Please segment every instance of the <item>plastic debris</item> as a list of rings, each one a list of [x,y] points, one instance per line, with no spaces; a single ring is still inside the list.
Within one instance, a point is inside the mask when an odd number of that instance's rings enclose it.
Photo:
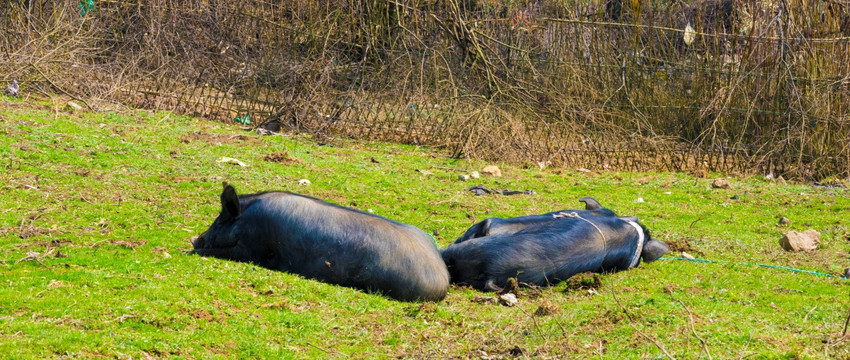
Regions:
[[[247,165],[243,162],[237,159],[228,157],[219,157],[216,161],[216,162],[221,163],[227,163],[234,164],[238,165],[242,167],[246,167]]]

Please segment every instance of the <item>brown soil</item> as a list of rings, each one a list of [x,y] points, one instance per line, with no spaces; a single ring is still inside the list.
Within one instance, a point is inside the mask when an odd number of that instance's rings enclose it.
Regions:
[[[293,164],[301,164],[300,160],[290,157],[286,151],[281,152],[277,152],[271,153],[265,156],[263,160],[271,162],[278,163],[286,165]]]
[[[547,316],[556,314],[560,312],[560,309],[554,304],[548,300],[544,299],[534,313],[535,316]]]
[[[202,141],[211,145],[222,144],[227,144],[249,142],[258,140],[257,138],[246,134],[229,134],[209,133],[200,129],[199,131],[186,134],[180,136],[180,141],[187,144],[198,141]]]
[[[134,241],[130,240],[110,240],[109,243],[114,246],[120,246],[132,249],[145,245],[147,242],[143,240]]]
[[[696,255],[703,256],[704,254],[693,246],[687,239],[682,239],[674,241],[665,241],[669,248],[669,253],[677,253],[686,252],[692,255]]]
[[[599,289],[602,285],[601,277],[597,274],[588,272],[584,272],[573,276],[566,281],[566,290]]]

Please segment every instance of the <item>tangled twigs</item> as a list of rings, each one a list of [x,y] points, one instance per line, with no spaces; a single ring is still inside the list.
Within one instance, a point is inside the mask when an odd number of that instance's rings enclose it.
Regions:
[[[26,256],[16,261],[15,264],[26,261],[35,261],[45,267],[49,267],[42,260],[47,257],[53,253],[57,248],[51,248],[46,251],[42,254],[34,251],[29,251]]]
[[[28,64],[34,69],[49,83],[55,88],[61,92],[78,101],[82,103],[90,110],[94,111],[95,109],[91,106],[84,100],[72,94],[56,84],[47,76],[33,63],[29,62]]]

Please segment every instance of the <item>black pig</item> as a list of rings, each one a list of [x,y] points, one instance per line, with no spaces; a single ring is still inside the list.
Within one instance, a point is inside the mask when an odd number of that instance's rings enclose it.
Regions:
[[[615,272],[638,266],[641,259],[647,262],[656,260],[668,251],[668,247],[663,243],[651,238],[647,229],[634,218],[623,218],[602,214],[559,213],[551,216],[551,221],[531,225],[515,233],[506,233],[471,239],[450,245],[440,252],[449,270],[452,282],[470,285],[479,290],[498,291],[507,283],[508,278],[515,277],[519,283],[541,286],[550,286],[581,272]]]
[[[438,301],[445,297],[449,283],[447,270],[432,239],[420,229],[375,215],[336,205],[314,198],[287,192],[268,192],[238,196],[234,187],[226,184],[221,196],[222,210],[209,229],[198,237],[193,243],[195,254],[252,263],[271,269],[297,274],[329,283],[382,293],[392,298],[405,301]]]

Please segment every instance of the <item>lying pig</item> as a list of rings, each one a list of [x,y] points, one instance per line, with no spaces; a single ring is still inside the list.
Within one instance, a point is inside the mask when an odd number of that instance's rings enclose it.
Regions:
[[[451,245],[441,251],[441,255],[449,270],[452,282],[470,285],[479,290],[500,291],[511,277],[515,277],[519,283],[541,286],[554,285],[581,272],[615,272],[638,266],[641,260],[648,262],[656,260],[668,251],[668,247],[662,242],[652,239],[647,229],[635,219],[603,214],[577,213],[550,214],[551,221],[533,224],[513,233],[506,233],[471,239]]]
[[[548,222],[554,220],[553,216],[560,213],[570,213],[574,212],[581,215],[602,215],[617,216],[614,212],[601,206],[594,198],[589,197],[585,197],[578,200],[585,204],[585,210],[564,210],[538,215],[533,215],[510,218],[502,218],[494,217],[486,219],[473,225],[459,238],[454,243],[460,243],[470,239],[494,235],[515,233],[529,226]]]
[[[332,204],[310,197],[287,192],[268,192],[238,196],[233,186],[225,184],[221,197],[222,210],[209,229],[193,242],[193,252],[200,255],[253,263],[271,269],[289,272],[329,283],[382,293],[392,298],[405,301],[438,301],[445,297],[449,283],[447,270],[432,239],[418,228],[364,212]]]

